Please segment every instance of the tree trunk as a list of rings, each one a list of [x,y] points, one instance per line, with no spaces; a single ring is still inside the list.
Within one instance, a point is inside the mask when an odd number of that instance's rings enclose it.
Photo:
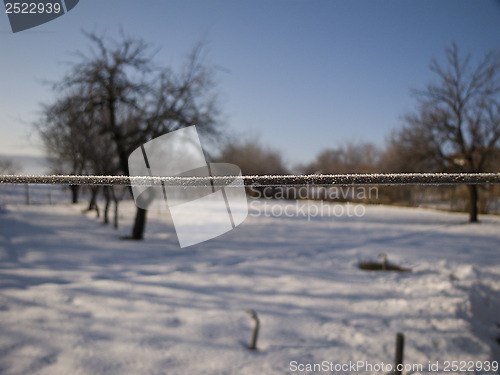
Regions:
[[[477,185],[468,185],[469,193],[469,222],[473,223],[478,222],[478,190]]]
[[[90,188],[91,192],[91,197],[89,201],[89,204],[88,211],[91,211],[95,209],[97,204],[96,201],[97,196],[99,187],[97,186],[96,188],[95,186]]]
[[[114,203],[114,228],[117,229],[118,229],[119,214],[119,207],[118,209],[119,201],[117,195],[113,186],[111,186],[110,189],[111,189],[111,193]]]
[[[144,231],[146,223],[146,216],[147,210],[137,207],[136,215],[133,229],[131,239],[138,240],[142,240],[144,237]]]
[[[105,186],[103,189],[104,197],[105,195],[105,200],[104,219],[104,224],[108,224],[109,222],[109,210],[111,199],[109,190],[109,186]]]
[[[30,199],[29,188],[29,184],[25,184],[25,197],[26,205],[30,205]]]
[[[114,215],[114,228],[117,229],[118,229],[119,215],[119,203],[118,199],[115,198],[114,202],[115,206]]]
[[[72,194],[72,203],[74,204],[78,203],[79,189],[79,185],[70,185],[70,189]]]

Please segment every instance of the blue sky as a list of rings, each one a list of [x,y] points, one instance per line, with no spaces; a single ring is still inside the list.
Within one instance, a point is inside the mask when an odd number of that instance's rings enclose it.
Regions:
[[[428,68],[429,61],[434,56],[442,61],[444,47],[454,40],[464,52],[469,51],[478,58],[491,49],[500,49],[500,1],[389,1],[355,1],[297,0],[240,1],[80,0],[79,4],[67,15],[33,29],[12,35],[6,14],[0,14],[0,154],[42,155],[43,151],[31,124],[40,115],[40,103],[53,101],[55,95],[43,80],[58,80],[68,68],[67,61],[74,61],[73,51],[86,50],[89,44],[80,30],[104,32],[113,37],[117,35],[121,26],[128,35],[142,38],[160,50],[156,56],[157,64],[177,66],[197,41],[204,39],[208,42],[208,61],[220,67],[217,77],[226,134],[236,136],[259,136],[263,143],[280,151],[290,165],[311,161],[319,151],[352,140],[370,141],[382,147],[391,130],[401,126],[401,116],[416,106],[409,90],[422,87],[433,77]]]

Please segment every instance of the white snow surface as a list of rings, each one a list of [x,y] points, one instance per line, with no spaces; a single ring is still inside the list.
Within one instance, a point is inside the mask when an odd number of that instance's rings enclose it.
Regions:
[[[443,373],[444,361],[499,361],[500,310],[500,218],[483,216],[481,224],[468,224],[466,215],[422,209],[368,205],[364,216],[313,217],[309,220],[298,212],[296,202],[274,201],[277,214],[287,208],[287,216],[264,216],[261,208],[270,202],[252,201],[249,217],[238,228],[210,241],[183,249],[179,245],[169,215],[149,211],[145,241],[134,241],[119,239],[129,234],[134,212],[133,202],[121,203],[120,230],[102,224],[93,213],[81,214],[85,205],[7,205],[0,214],[0,374],[259,374],[388,373],[383,371],[305,371],[305,366],[327,362],[345,364],[351,361],[365,361],[372,364],[393,364],[396,332],[405,334],[405,364],[422,364],[423,369],[407,370],[407,374],[430,373],[427,363],[439,361],[440,370],[431,373]],[[376,260],[381,251],[389,256],[389,261],[413,269],[409,273],[361,271],[357,266],[361,260]],[[255,309],[261,324],[256,351],[248,350],[253,324],[246,309]],[[293,365],[304,364],[304,371],[294,371]]]

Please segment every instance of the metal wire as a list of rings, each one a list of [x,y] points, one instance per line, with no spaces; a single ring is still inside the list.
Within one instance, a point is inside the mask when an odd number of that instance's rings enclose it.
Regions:
[[[232,176],[188,177],[159,177],[141,176],[137,177],[121,176],[98,176],[56,175],[49,176],[39,175],[0,175],[0,184],[40,184],[63,185],[102,185],[143,186],[159,186],[163,185],[170,186],[197,187],[205,186],[230,187],[253,186],[257,187],[302,186],[336,186],[359,185],[446,185],[469,184],[500,184],[500,173],[393,173],[391,174],[347,174],[325,175],[262,175]]]

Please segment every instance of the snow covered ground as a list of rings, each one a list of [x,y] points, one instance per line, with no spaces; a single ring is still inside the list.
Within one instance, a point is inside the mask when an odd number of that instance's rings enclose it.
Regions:
[[[121,229],[101,225],[93,213],[81,214],[84,205],[8,205],[0,215],[0,374],[297,374],[330,373],[312,365],[338,364],[361,361],[373,366],[393,364],[396,332],[405,333],[405,363],[415,366],[407,374],[443,373],[447,361],[499,361],[500,310],[500,217],[482,217],[482,224],[468,224],[466,215],[428,210],[382,206],[363,206],[364,216],[304,217],[299,203],[280,201],[264,216],[264,201],[252,201],[250,215],[240,227],[220,237],[196,246],[180,249],[169,217],[156,212],[149,212],[146,239],[141,242],[121,240],[130,230],[134,208],[131,202],[122,203]],[[370,272],[359,270],[358,263],[363,260],[375,260],[380,252],[386,253],[390,261],[413,269],[412,273]],[[262,323],[256,351],[248,350],[253,324],[246,309],[255,309]],[[355,371],[344,366],[344,370],[330,372],[337,374],[388,373],[359,367]],[[427,364],[439,362],[439,371],[430,371]],[[468,373],[498,373],[476,371]]]

